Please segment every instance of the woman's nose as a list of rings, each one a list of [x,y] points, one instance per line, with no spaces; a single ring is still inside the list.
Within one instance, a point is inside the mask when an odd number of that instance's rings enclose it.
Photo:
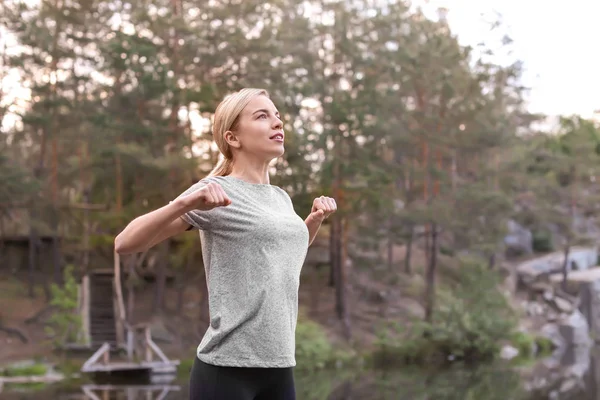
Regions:
[[[283,124],[280,118],[276,117],[275,116],[275,121],[273,126],[275,130],[276,129],[281,129],[283,126]]]

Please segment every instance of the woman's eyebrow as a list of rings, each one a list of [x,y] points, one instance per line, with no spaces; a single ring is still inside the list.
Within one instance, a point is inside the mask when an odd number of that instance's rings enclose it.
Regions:
[[[269,110],[265,109],[259,109],[255,111],[251,114],[253,115],[256,114],[260,112],[263,112],[269,114]],[[279,111],[277,111],[276,110],[275,115],[279,117],[280,115]]]

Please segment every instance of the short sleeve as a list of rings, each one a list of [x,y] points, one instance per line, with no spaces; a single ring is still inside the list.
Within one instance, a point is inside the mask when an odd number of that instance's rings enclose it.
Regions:
[[[197,210],[191,210],[180,217],[194,228],[202,230],[207,230],[210,226],[210,221],[209,212],[205,211]],[[201,180],[191,186],[178,196],[176,199],[188,196],[203,187],[207,184],[207,180]]]

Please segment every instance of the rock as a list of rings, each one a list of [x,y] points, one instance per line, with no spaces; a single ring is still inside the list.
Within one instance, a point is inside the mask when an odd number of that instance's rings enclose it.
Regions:
[[[564,339],[560,333],[558,326],[558,324],[554,323],[548,323],[541,328],[540,334],[550,340],[556,348],[561,349],[566,347],[566,343]]]
[[[535,293],[543,293],[547,291],[553,292],[554,288],[553,287],[550,283],[544,282],[535,282],[530,285],[529,290]]]
[[[568,345],[577,346],[590,346],[592,343],[589,333],[589,326],[583,314],[578,309],[559,324],[559,332]]]
[[[508,232],[504,239],[504,243],[506,247],[506,253],[507,257],[522,255],[528,255],[533,254],[533,236],[530,230],[523,227],[513,220],[509,220],[507,224]]]
[[[501,350],[500,355],[501,358],[505,360],[510,360],[514,358],[519,354],[519,350],[514,347],[509,345],[505,345]]]
[[[517,274],[520,282],[530,288],[540,277],[550,275],[550,281],[555,288],[558,285],[562,282],[562,269],[564,262],[564,251],[558,251],[553,253],[524,262],[520,264],[516,267]],[[597,251],[597,247],[579,247],[575,246],[570,249],[568,260],[568,281],[570,281],[572,276],[575,272],[589,270],[596,266],[598,257]]]
[[[537,316],[542,316],[544,313],[544,308],[542,304],[535,302],[527,302],[525,308],[527,315],[534,317]]]
[[[407,311],[411,315],[420,319],[424,318],[425,314],[425,308],[417,301],[413,299],[409,298],[405,298],[404,300],[403,298],[401,305],[403,309]]]
[[[580,386],[579,380],[574,378],[570,378],[562,382],[562,383],[559,389],[559,392],[563,395],[570,393],[575,390],[579,388]]]
[[[555,297],[549,302],[559,311],[565,313],[571,313],[574,309],[574,305],[572,304],[568,301],[560,297]]]
[[[576,346],[588,347],[592,345],[592,341],[589,334],[588,324],[584,316],[579,310],[575,310],[572,314],[562,317],[560,317],[556,323],[548,323],[542,327],[540,334],[552,341],[553,345],[559,349]]]
[[[600,341],[600,280],[595,280],[595,281],[583,283],[581,286],[580,295],[580,302],[579,309],[585,317],[588,322],[591,334],[596,341]]]

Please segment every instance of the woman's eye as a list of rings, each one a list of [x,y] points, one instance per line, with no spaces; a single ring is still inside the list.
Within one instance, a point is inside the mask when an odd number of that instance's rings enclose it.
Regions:
[[[262,118],[260,119],[265,118],[268,116],[266,114],[262,114],[258,116],[260,117],[258,118]]]

